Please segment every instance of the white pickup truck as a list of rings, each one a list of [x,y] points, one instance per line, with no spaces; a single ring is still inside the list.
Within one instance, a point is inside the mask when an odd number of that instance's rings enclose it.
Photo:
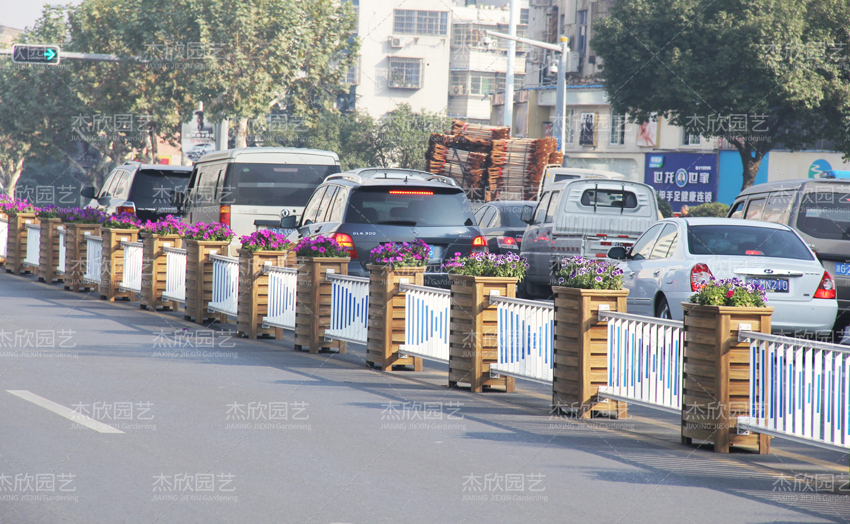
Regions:
[[[604,258],[611,247],[617,246],[630,247],[659,217],[654,189],[646,184],[623,180],[575,179],[549,185],[541,195],[536,207],[525,206],[522,213],[522,220],[529,224],[524,234],[520,254],[529,262],[529,268],[522,291],[529,297],[547,296],[551,294],[551,286],[555,283],[553,269],[559,266],[561,259],[576,255]]]

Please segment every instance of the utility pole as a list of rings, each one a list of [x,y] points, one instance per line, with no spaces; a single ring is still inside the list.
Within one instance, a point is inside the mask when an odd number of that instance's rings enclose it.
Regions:
[[[510,0],[509,31],[510,38],[508,42],[506,79],[505,84],[504,127],[510,127],[513,131],[514,80],[514,76],[516,53],[516,26],[519,16],[519,10],[520,6],[518,0]]]
[[[533,46],[554,51],[560,53],[558,71],[557,95],[556,100],[556,115],[555,136],[558,141],[560,151],[565,153],[566,117],[565,119],[566,109],[565,105],[566,99],[566,71],[568,64],[569,45],[568,37],[560,36],[560,45],[552,44],[492,31],[485,31],[489,35],[506,39],[516,42],[524,43]],[[513,87],[506,85],[505,110],[505,114],[509,115],[508,102],[508,93],[511,93],[511,106],[510,111],[512,114],[513,92]]]

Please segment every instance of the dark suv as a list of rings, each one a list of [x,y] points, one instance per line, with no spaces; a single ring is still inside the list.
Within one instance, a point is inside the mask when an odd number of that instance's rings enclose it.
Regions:
[[[177,214],[177,208],[171,205],[171,194],[175,191],[185,191],[192,171],[191,167],[165,165],[149,165],[136,162],[128,162],[112,170],[99,191],[95,191],[95,187],[83,187],[81,193],[82,197],[95,199],[86,207],[94,207],[108,213],[132,212],[136,214],[141,221],[149,220],[154,221],[169,214]]]
[[[299,222],[295,223],[295,216],[282,219],[281,227],[298,227],[288,238],[296,241],[300,238],[321,235],[332,237],[349,251],[352,259],[349,265],[349,275],[367,276],[370,251],[382,243],[411,241],[422,238],[432,249],[425,280],[428,286],[449,287],[449,281],[441,267],[443,262],[458,252],[465,256],[473,252],[487,252],[487,246],[473,215],[470,205],[463,190],[451,178],[413,170],[374,168],[364,168],[328,176],[312,195]]]

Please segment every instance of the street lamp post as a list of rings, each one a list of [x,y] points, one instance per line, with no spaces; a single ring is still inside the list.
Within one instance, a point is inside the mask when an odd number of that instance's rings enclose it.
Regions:
[[[556,105],[556,116],[555,135],[559,145],[559,151],[564,152],[565,148],[566,120],[565,114],[566,114],[565,102],[566,96],[566,71],[568,63],[569,43],[567,37],[560,37],[560,45],[553,44],[491,31],[485,31],[489,35],[506,39],[553,51],[560,53],[558,69],[558,75]],[[509,85],[506,81],[505,114],[512,113],[512,106],[509,111],[507,106],[509,98],[506,93],[511,93],[510,99],[512,104],[513,85]]]

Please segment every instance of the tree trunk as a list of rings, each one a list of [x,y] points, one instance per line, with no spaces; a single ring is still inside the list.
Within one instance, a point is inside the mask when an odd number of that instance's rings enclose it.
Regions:
[[[760,168],[761,158],[754,158],[750,155],[742,156],[743,170],[743,176],[742,191],[754,185],[756,176]]]
[[[766,153],[766,148],[758,147],[754,148],[751,141],[744,137],[727,137],[730,143],[734,145],[738,151],[742,161],[743,170],[742,177],[742,191],[754,185],[756,176],[759,170],[761,161]]]
[[[19,160],[10,160],[2,167],[2,171],[6,176],[4,191],[7,196],[14,196],[17,183],[23,171],[23,156]]]
[[[235,148],[243,148],[247,147],[248,117],[238,117],[236,127]]]
[[[151,164],[158,164],[158,139],[156,131],[156,125],[152,122],[149,126],[150,153],[151,159]]]

